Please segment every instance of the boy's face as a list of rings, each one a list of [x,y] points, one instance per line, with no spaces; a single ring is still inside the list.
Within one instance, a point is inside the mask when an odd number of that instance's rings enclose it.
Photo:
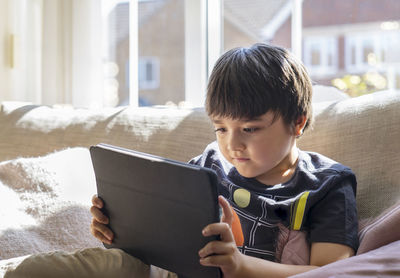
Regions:
[[[230,118],[211,117],[214,125],[219,148],[225,158],[232,164],[242,176],[249,178],[255,178],[264,184],[271,185],[284,182],[290,170],[294,170],[298,154],[295,142],[295,135],[279,116],[274,120],[274,112],[269,112],[257,118],[248,121],[244,120],[234,120]]]

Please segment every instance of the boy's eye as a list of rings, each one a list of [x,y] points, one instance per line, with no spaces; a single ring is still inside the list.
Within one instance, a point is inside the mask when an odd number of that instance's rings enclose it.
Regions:
[[[253,127],[255,128],[243,128],[243,131],[247,133],[253,133],[259,129],[260,128]]]
[[[224,128],[217,128],[213,131],[217,133],[218,132],[224,132],[227,130]]]

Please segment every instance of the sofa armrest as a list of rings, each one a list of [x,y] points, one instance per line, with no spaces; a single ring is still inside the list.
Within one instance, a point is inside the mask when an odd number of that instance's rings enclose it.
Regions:
[[[308,272],[292,276],[290,278],[309,278],[332,277],[400,277],[400,241],[396,241],[375,250],[356,256],[338,261]]]

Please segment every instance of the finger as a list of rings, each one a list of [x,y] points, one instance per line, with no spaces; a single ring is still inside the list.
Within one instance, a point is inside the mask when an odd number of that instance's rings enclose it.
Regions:
[[[104,204],[102,200],[96,195],[95,194],[92,198],[92,202],[93,206],[95,206],[99,208],[99,209],[103,208]]]
[[[237,249],[236,245],[231,242],[214,241],[210,242],[198,252],[199,255],[202,259],[211,255],[224,255],[233,254],[236,250]]]
[[[202,232],[204,236],[220,235],[222,241],[227,242],[235,241],[230,227],[229,224],[221,222],[222,223],[214,223],[209,225],[204,228]]]
[[[97,230],[97,232],[99,232],[105,237],[109,240],[112,240],[114,236],[113,232],[105,225],[101,223],[100,223],[93,219],[91,225],[92,234],[95,234]]]
[[[209,256],[204,258],[200,258],[200,264],[204,266],[225,267],[224,266],[232,265],[234,262],[232,261],[232,257],[227,255],[212,255],[214,256]]]
[[[102,242],[108,244],[112,244],[112,241],[108,239],[100,232],[96,230],[92,230],[92,232],[93,236]]]
[[[222,195],[218,196],[219,205],[220,205],[223,211],[223,215],[221,221],[226,223],[230,226],[232,226],[233,220],[233,216],[232,209],[229,203]]]
[[[90,211],[92,215],[96,221],[101,223],[104,224],[108,224],[109,222],[109,218],[103,214],[103,213],[98,207],[94,206],[93,205],[90,209]]]

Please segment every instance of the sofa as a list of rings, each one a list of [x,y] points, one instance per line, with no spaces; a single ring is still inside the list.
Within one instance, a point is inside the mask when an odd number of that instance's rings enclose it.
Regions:
[[[91,217],[89,211],[92,195],[96,194],[96,184],[88,148],[99,143],[106,143],[154,154],[181,161],[186,161],[202,152],[205,146],[216,138],[212,126],[204,110],[200,108],[182,108],[169,106],[104,108],[95,110],[74,108],[69,106],[49,106],[18,102],[2,102],[0,114],[0,246],[0,277],[7,276],[7,272],[14,271],[25,260],[39,254],[53,254],[59,252],[74,252],[88,248],[103,248],[101,243],[91,236],[89,228]],[[378,277],[400,276],[400,92],[381,91],[359,97],[313,103],[314,125],[299,139],[298,144],[301,149],[315,151],[332,158],[352,168],[358,179],[357,204],[360,222],[360,247],[355,257],[342,260],[296,277]],[[318,94],[324,93],[325,88],[318,88]]]

